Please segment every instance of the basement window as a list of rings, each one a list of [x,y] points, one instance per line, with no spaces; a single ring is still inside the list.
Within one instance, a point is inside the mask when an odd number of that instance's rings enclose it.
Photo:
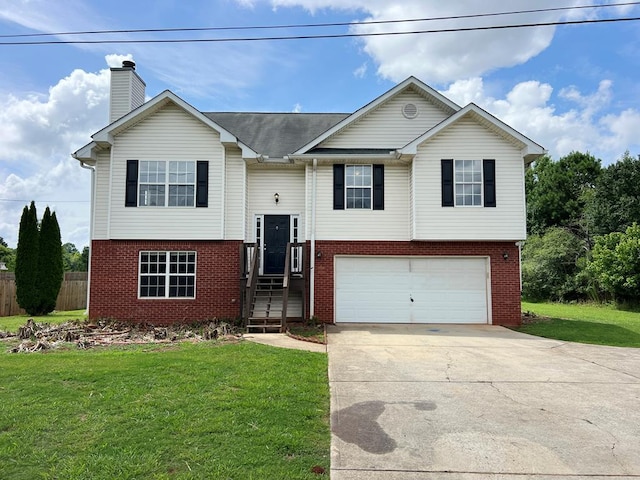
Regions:
[[[139,298],[195,298],[196,251],[141,251],[139,261]]]

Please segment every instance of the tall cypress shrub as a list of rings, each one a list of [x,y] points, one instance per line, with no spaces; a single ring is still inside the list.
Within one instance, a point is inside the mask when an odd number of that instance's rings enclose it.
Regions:
[[[16,267],[15,271],[16,285],[16,293],[18,304],[30,315],[38,315],[40,308],[40,297],[37,283],[38,275],[39,253],[39,233],[35,203],[31,202],[30,207],[24,207],[20,223],[17,248],[16,251]]]
[[[47,206],[40,226],[39,245],[39,256],[37,282],[38,290],[40,297],[40,314],[46,314],[52,312],[55,308],[57,297],[60,290],[63,278],[63,262],[61,238],[60,231],[55,212],[52,214]]]

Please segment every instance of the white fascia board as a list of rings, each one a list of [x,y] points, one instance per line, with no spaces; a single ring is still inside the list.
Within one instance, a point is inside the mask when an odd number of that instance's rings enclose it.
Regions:
[[[90,142],[90,143],[82,147],[75,152],[71,153],[71,157],[83,163],[95,162],[97,160],[96,149],[98,145],[94,142]]]
[[[523,144],[523,159],[525,154],[539,156],[545,153],[544,148],[486,111],[471,102],[466,106],[451,116],[441,122],[402,148],[397,151],[401,154],[415,155],[419,145],[432,138],[468,114],[472,112],[476,114],[502,131],[509,136]]]
[[[454,111],[459,111],[460,107],[446,97],[416,78],[411,76],[371,102],[358,110],[313,140],[296,151],[293,155],[303,154],[320,143],[365,115],[404,90],[409,86],[413,86],[423,91],[427,95],[433,97],[436,101],[436,103],[440,103]]]
[[[315,159],[319,161],[323,161],[334,162],[338,160],[342,163],[347,163],[350,161],[359,161],[368,160],[372,161],[381,160],[379,161],[388,160],[397,160],[398,158],[395,151],[390,151],[389,153],[381,154],[311,154],[289,155],[286,157],[289,161],[293,161],[295,163],[310,163]]]
[[[147,115],[152,114],[155,110],[160,108],[169,102],[172,102],[194,117],[220,134],[221,143],[225,144],[235,144],[239,146],[247,156],[259,156],[259,154],[240,142],[233,134],[216,123],[201,112],[169,90],[166,90],[161,93],[141,106],[135,109],[111,124],[94,134],[92,137],[95,142],[106,142],[112,144],[113,140],[113,132],[120,130],[139,121]]]

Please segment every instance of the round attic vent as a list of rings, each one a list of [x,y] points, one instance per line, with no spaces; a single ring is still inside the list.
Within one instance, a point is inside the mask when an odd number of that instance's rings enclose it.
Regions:
[[[405,117],[409,119],[412,119],[418,116],[418,109],[416,105],[412,103],[406,103],[402,108],[402,112]]]

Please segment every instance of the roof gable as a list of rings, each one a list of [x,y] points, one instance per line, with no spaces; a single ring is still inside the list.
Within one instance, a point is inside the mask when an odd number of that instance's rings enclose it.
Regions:
[[[425,98],[433,105],[444,112],[445,116],[449,116],[460,109],[460,107],[430,87],[414,77],[410,77],[376,99],[341,121],[328,130],[304,145],[293,154],[298,155],[302,155],[319,146],[328,139],[344,131],[375,111],[394,98],[406,92],[411,91],[415,92]],[[331,146],[329,141],[328,144],[323,146]]]
[[[517,144],[521,150],[525,161],[529,163],[542,155],[546,153],[545,149],[541,146],[492,115],[476,105],[471,103],[460,110],[428,131],[418,137],[406,145],[397,152],[401,155],[416,155],[418,146],[428,141],[446,129],[455,124],[463,118],[470,118],[506,139]]]
[[[161,109],[171,102],[207,126],[219,133],[221,142],[229,144],[236,144],[242,149],[244,157],[253,157],[257,158],[261,155],[237,139],[236,136],[186,102],[169,90],[166,90],[136,109],[135,109],[96,133],[92,137],[96,144],[107,143],[112,144],[114,136],[130,128]],[[75,153],[80,153],[90,145],[87,145]]]

